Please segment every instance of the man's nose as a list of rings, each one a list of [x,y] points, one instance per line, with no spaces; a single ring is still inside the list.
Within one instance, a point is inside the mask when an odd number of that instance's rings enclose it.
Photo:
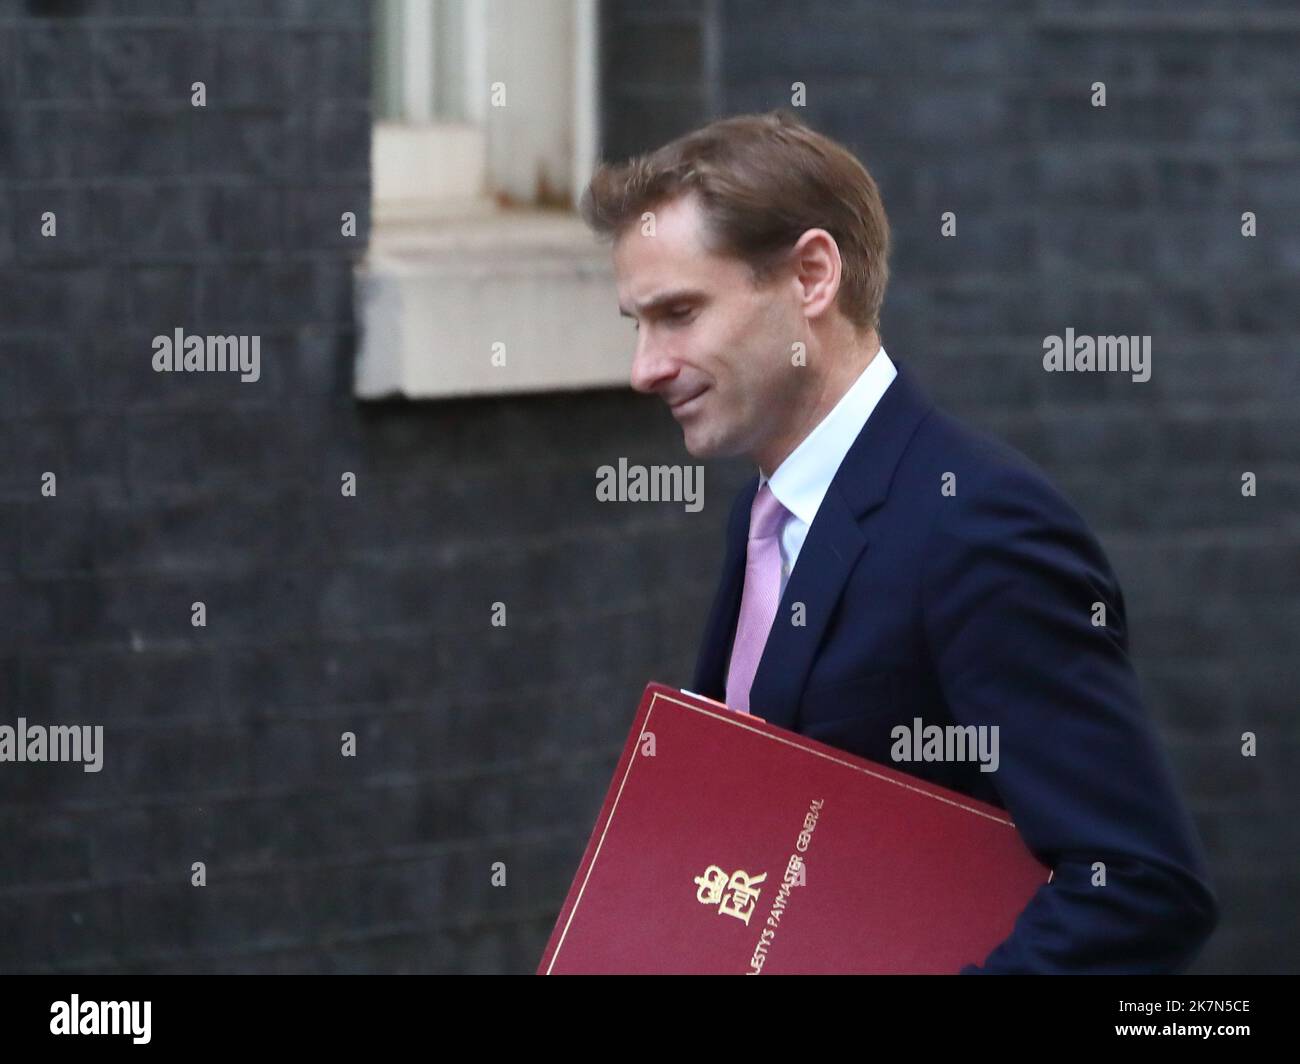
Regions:
[[[654,393],[660,384],[676,375],[678,368],[672,358],[663,352],[662,348],[651,339],[648,330],[643,329],[638,333],[637,346],[633,361],[631,373],[631,384],[635,391],[650,394]]]

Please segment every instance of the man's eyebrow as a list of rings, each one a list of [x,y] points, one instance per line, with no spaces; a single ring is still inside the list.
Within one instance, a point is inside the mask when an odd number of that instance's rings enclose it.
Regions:
[[[704,293],[696,289],[678,289],[663,293],[643,302],[640,306],[641,313],[652,312],[664,306],[675,303],[703,298]],[[631,317],[635,316],[627,309],[620,304],[619,309],[621,315],[625,317]]]

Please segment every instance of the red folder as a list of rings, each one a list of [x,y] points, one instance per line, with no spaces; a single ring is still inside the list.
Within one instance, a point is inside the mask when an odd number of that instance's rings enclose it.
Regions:
[[[1032,856],[1003,810],[788,731],[699,695],[649,683],[578,871],[539,965],[538,974],[616,973],[749,974],[884,973],[956,973],[963,965],[980,962],[1011,932],[1017,916],[1052,873]]]

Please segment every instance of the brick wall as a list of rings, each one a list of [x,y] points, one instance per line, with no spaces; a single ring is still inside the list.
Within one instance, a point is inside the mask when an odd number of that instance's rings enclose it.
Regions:
[[[718,549],[718,514],[686,515],[679,506],[596,506],[594,469],[605,461],[686,459],[672,421],[628,392],[417,404],[358,404],[351,398],[351,269],[366,240],[369,189],[368,2],[103,3],[0,4],[0,722],[104,724],[104,769],[93,775],[66,764],[0,766],[0,969],[28,971],[530,971],[535,965],[594,818],[642,684],[652,676],[686,684]],[[179,327],[192,334],[260,334],[261,380],[153,372],[151,338]],[[357,239],[340,236],[340,214],[352,209],[361,221]],[[207,109],[190,107],[191,83],[207,84]],[[340,757],[342,731],[357,734],[358,757]],[[43,211],[56,211],[57,238],[39,236]],[[491,603],[507,603],[507,628],[491,627]],[[358,474],[357,498],[340,495],[343,472]],[[40,496],[43,472],[57,473],[57,497]],[[206,862],[207,887],[191,886],[193,861]],[[506,862],[507,887],[489,885],[495,861]],[[189,623],[196,600],[207,604],[206,628]]]

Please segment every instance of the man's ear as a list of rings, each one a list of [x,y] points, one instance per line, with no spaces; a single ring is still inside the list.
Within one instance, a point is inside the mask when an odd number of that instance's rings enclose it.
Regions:
[[[825,229],[816,228],[807,230],[799,239],[791,252],[791,261],[800,289],[804,315],[812,320],[828,313],[835,303],[842,276],[842,261],[836,240]]]

